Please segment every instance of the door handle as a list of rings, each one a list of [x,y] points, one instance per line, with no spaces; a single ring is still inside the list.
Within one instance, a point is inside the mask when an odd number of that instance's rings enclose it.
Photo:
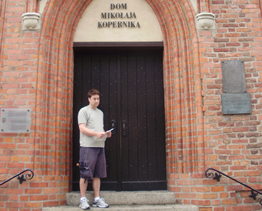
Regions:
[[[112,130],[111,133],[113,136],[115,133],[115,125],[116,121],[113,119],[111,122],[111,128],[114,128],[113,132]]]
[[[122,135],[125,136],[126,134],[126,121],[124,119],[122,122]]]

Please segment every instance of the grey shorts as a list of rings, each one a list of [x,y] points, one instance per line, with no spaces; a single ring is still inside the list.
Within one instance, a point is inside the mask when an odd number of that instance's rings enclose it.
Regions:
[[[106,166],[105,152],[104,148],[81,147],[80,147],[80,156],[79,160],[80,174],[80,178],[87,179],[92,179],[95,177],[101,178],[105,178],[107,177]]]

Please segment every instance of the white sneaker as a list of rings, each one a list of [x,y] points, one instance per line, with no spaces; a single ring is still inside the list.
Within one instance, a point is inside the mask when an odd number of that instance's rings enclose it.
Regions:
[[[93,207],[106,208],[110,207],[109,206],[104,200],[103,198],[99,198],[99,199],[95,201],[94,199],[93,206]]]
[[[90,209],[90,207],[88,203],[89,200],[86,198],[82,198],[84,199],[80,199],[80,203],[79,207],[84,210],[86,209]]]

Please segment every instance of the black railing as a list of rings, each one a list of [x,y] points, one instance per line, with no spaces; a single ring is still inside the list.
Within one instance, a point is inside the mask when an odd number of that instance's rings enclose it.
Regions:
[[[208,168],[205,172],[206,177],[208,178],[212,178],[218,181],[219,182],[222,175],[229,178],[234,181],[250,189],[251,191],[251,195],[249,195],[249,197],[254,199],[255,201],[258,194],[262,195],[262,193],[259,191],[239,181],[219,171],[213,168]],[[217,171],[214,173],[208,173],[208,171],[211,171],[209,170]],[[262,200],[261,198],[259,202],[260,204],[261,206],[262,204]],[[219,173],[216,173],[217,172]]]
[[[23,181],[30,180],[34,177],[34,173],[31,169],[27,169],[23,171],[7,180],[1,183],[0,182],[0,186],[4,184],[17,177],[17,180],[18,178],[20,184],[22,184]],[[32,174],[28,173],[24,175],[23,173],[27,171],[30,171],[31,173]]]

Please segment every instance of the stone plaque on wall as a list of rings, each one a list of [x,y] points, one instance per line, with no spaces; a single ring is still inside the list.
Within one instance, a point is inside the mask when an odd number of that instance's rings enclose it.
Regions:
[[[223,87],[224,93],[243,93],[247,91],[246,88],[245,70],[244,65],[244,61],[238,60],[224,60],[226,61],[222,61],[222,65],[223,83]]]
[[[247,91],[246,85],[245,72],[244,61],[238,60],[227,60],[222,62],[223,87],[224,92],[221,96],[222,104],[222,113],[225,114],[247,114],[251,113],[251,104],[250,95]]]
[[[2,108],[1,111],[1,133],[28,133],[30,132],[31,122],[31,109],[11,108]]]
[[[223,95],[222,93],[222,110],[223,114],[246,114],[251,113],[251,108],[250,93],[240,93],[228,94],[224,93]]]

